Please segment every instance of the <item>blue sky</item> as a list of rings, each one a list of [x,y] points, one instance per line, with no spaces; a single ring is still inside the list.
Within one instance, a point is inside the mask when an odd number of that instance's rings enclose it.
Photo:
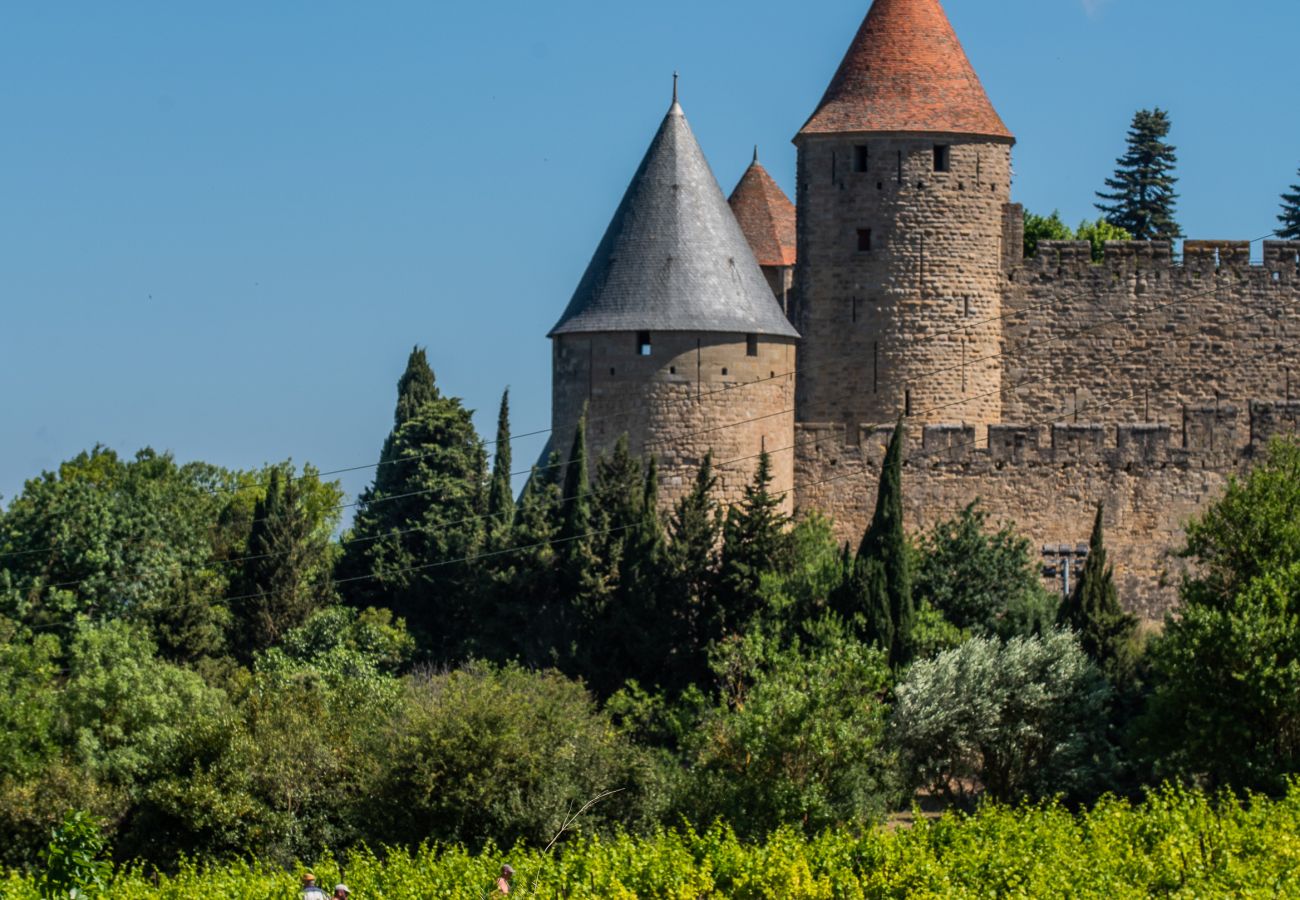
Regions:
[[[391,419],[395,383],[411,345],[425,345],[443,389],[465,398],[489,438],[501,389],[510,386],[517,432],[549,425],[549,328],[563,309],[668,103],[673,69],[681,70],[683,105],[725,191],[731,191],[756,143],[771,174],[792,193],[793,135],[813,109],[868,6],[866,0],[635,3],[577,0],[546,3],[313,2],[129,3],[9,3],[0,15],[0,325],[0,495],[12,499],[26,479],[99,441],[127,454],[145,445],[236,468],[292,457],[328,469],[373,462]],[[1193,237],[1254,239],[1274,227],[1279,192],[1296,181],[1300,144],[1294,71],[1300,2],[1264,0],[1238,6],[1194,0],[946,0],[945,6],[996,107],[1016,135],[1014,198],[1040,212],[1058,208],[1071,223],[1092,214],[1093,193],[1112,168],[1134,109],[1155,105],[1170,109],[1180,158],[1181,224]],[[530,460],[537,439],[517,442],[516,460]],[[349,494],[365,485],[369,472],[344,477]]]

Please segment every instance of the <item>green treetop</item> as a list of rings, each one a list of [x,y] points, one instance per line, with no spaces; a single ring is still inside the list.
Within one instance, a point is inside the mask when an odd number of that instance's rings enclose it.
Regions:
[[[1277,217],[1282,227],[1276,232],[1278,237],[1288,240],[1300,240],[1300,184],[1291,185],[1290,192],[1284,192],[1281,197],[1282,214]]]
[[[499,412],[491,479],[489,484],[487,512],[489,517],[487,524],[488,543],[492,550],[501,550],[508,546],[515,509],[511,480],[512,459],[509,414],[509,393],[508,388],[502,396]]]
[[[1082,571],[1072,591],[1059,608],[1058,623],[1076,632],[1082,649],[1097,663],[1114,685],[1126,685],[1132,674],[1135,654],[1136,619],[1124,612],[1120,605],[1111,567],[1108,563],[1103,534],[1103,508],[1099,503],[1090,539],[1089,551]]]
[[[791,567],[793,552],[788,529],[789,519],[781,508],[782,496],[771,492],[771,456],[765,451],[760,454],[753,480],[745,489],[741,503],[728,508],[723,527],[723,543],[719,575],[722,627],[728,631],[742,630],[761,605],[759,586],[764,573],[784,573]]]
[[[1169,240],[1183,236],[1174,216],[1177,196],[1174,190],[1177,180],[1173,172],[1177,159],[1174,147],[1165,141],[1170,129],[1170,121],[1167,112],[1157,108],[1153,110],[1139,110],[1135,115],[1127,137],[1127,152],[1118,159],[1115,175],[1105,181],[1109,192],[1098,192],[1098,197],[1106,203],[1095,204],[1107,221],[1131,234],[1136,240]]]

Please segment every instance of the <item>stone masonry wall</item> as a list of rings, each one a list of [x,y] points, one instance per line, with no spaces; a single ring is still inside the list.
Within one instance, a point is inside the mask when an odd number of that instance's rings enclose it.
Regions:
[[[1010,143],[944,135],[845,135],[799,137],[797,192],[798,215],[794,321],[803,338],[798,389],[800,418],[807,421],[889,422],[909,408],[919,420],[985,423],[1001,421],[1001,308],[1006,210],[1010,187]],[[947,147],[946,171],[937,171],[936,146]],[[870,230],[870,249],[860,249],[860,241]]]
[[[1087,543],[1097,501],[1105,502],[1106,538],[1122,601],[1140,615],[1156,619],[1173,605],[1184,564],[1171,553],[1182,544],[1184,523],[1220,496],[1229,476],[1246,470],[1274,433],[1294,433],[1300,423],[1300,402],[1188,408],[1180,414],[1181,426],[1158,423],[1021,425],[995,425],[989,427],[987,447],[977,447],[975,426],[942,424],[908,429],[909,450],[903,473],[906,525],[913,535],[957,513],[977,497],[995,523],[1010,523],[1035,546]],[[796,487],[799,509],[816,509],[832,517],[840,540],[858,541],[873,512],[880,465],[892,428],[862,427],[846,437],[842,424],[796,425]]]
[[[640,355],[636,332],[560,335],[553,340],[553,444],[565,458],[584,403],[588,404],[588,439],[591,456],[609,452],[625,432],[633,454],[653,453],[659,466],[660,498],[665,510],[689,490],[705,453],[711,450],[718,479],[717,497],[728,504],[739,499],[754,475],[758,454],[765,449],[772,455],[773,491],[784,492],[787,508],[793,508],[793,455],[795,344],[791,339],[757,336],[756,355],[750,357],[747,334],[651,332],[651,354]]]
[[[1300,242],[1265,241],[1262,265],[1251,265],[1248,242],[1187,241],[1181,266],[1174,264],[1168,243],[1108,242],[1103,264],[1091,264],[1088,243],[1044,242],[1036,257],[1010,273],[1004,303],[1005,354],[1002,405],[1006,421],[1155,421],[1180,426],[1183,407],[1218,403],[1242,406],[1248,397],[1289,398],[1300,395],[1300,370],[1295,352],[1300,333]]]

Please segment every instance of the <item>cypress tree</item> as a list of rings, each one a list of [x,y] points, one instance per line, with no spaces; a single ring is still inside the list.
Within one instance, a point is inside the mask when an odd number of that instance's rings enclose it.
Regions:
[[[558,625],[557,539],[561,520],[561,493],[558,478],[560,468],[558,455],[553,452],[546,457],[542,466],[534,468],[521,494],[512,525],[510,551],[494,557],[502,584],[498,620],[501,625],[493,658],[518,658],[533,667],[555,664],[561,640]]]
[[[1127,152],[1116,160],[1116,174],[1104,182],[1111,192],[1098,192],[1097,196],[1108,203],[1096,203],[1107,222],[1129,233],[1137,240],[1171,240],[1183,235],[1174,217],[1177,195],[1174,190],[1177,179],[1172,173],[1177,160],[1175,148],[1165,141],[1170,129],[1170,122],[1167,112],[1157,108],[1153,110],[1139,110],[1134,116],[1127,138]]]
[[[764,450],[760,455],[753,480],[746,488],[741,502],[728,509],[723,528],[723,544],[718,581],[723,630],[742,630],[759,608],[759,586],[764,572],[786,573],[793,563],[793,548],[787,528],[788,518],[781,509],[781,498],[770,491],[772,479],[770,455]]]
[[[480,630],[477,570],[472,558],[482,550],[485,497],[486,454],[473,426],[471,415],[458,398],[444,397],[438,390],[422,349],[413,350],[398,385],[395,425],[385,441],[373,484],[360,495],[351,535],[341,567],[342,586],[349,601],[358,606],[386,606],[406,620],[436,660],[453,661],[471,652],[470,636]]]
[[[833,603],[849,620],[858,622],[866,637],[888,653],[891,664],[898,665],[909,660],[915,616],[912,591],[911,557],[903,527],[902,489],[901,477],[904,436],[904,426],[901,418],[893,432],[882,466],[874,515],[862,539],[850,574]]]
[[[1291,185],[1290,193],[1284,192],[1281,197],[1282,214],[1277,217],[1282,226],[1277,232],[1278,237],[1288,240],[1300,240],[1300,184]]]
[[[593,623],[603,615],[608,593],[607,575],[599,555],[599,543],[605,536],[597,527],[589,476],[586,434],[586,410],[577,423],[564,476],[561,504],[561,522],[557,539],[558,584],[560,592],[562,637],[559,647],[561,662],[570,674],[587,674],[583,669],[590,660],[582,654]]]
[[[509,546],[515,510],[515,505],[511,484],[512,453],[509,414],[509,393],[508,388],[502,395],[499,411],[491,480],[489,485],[487,535],[489,550],[499,550]]]
[[[1062,604],[1058,613],[1058,624],[1068,627],[1076,633],[1083,649],[1116,685],[1125,685],[1133,672],[1136,619],[1124,612],[1120,604],[1113,578],[1113,567],[1108,565],[1103,533],[1103,506],[1099,503],[1089,543],[1089,552],[1082,571],[1069,596]]]
[[[690,492],[678,500],[670,517],[669,542],[665,551],[665,589],[661,595],[673,606],[664,612],[672,624],[671,652],[664,657],[665,687],[680,687],[699,681],[708,675],[704,649],[717,634],[715,627],[721,618],[715,610],[717,551],[721,529],[721,517],[713,493],[716,485],[711,452],[704,456]]]
[[[237,599],[232,602],[233,631],[239,657],[248,662],[255,653],[276,644],[285,633],[306,621],[314,611],[331,600],[328,535],[315,533],[312,520],[303,506],[298,484],[292,473],[278,467],[272,468],[264,496],[255,504],[246,557],[233,587]]]

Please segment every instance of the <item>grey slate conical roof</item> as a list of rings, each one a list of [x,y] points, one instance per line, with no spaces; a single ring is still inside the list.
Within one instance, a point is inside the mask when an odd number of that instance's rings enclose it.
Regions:
[[[674,101],[631,182],[571,301],[550,335],[584,332],[635,331],[714,331],[799,337],[778,305],[678,103]]]

